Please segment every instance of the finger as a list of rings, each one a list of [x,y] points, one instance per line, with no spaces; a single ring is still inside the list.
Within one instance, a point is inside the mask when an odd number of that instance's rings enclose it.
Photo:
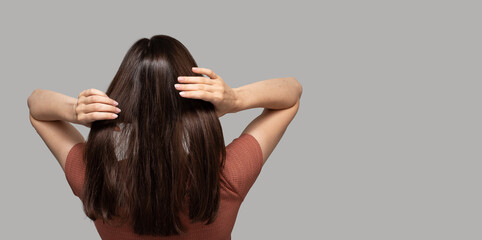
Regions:
[[[205,77],[201,77],[185,76],[181,76],[177,78],[180,83],[192,83],[207,84],[211,84],[213,83],[212,79],[207,78]]]
[[[97,89],[91,88],[92,89],[88,89],[83,91],[79,94],[79,97],[83,96],[86,97],[92,95],[98,95],[108,97],[105,93]]]
[[[218,78],[217,74],[212,71],[211,69],[205,68],[201,68],[193,67],[192,70],[194,72],[206,75],[210,77],[212,79]]]
[[[111,120],[117,118],[118,116],[117,114],[102,112],[91,112],[93,113],[83,114],[79,117],[82,118],[79,120],[91,122],[101,120]]]
[[[101,103],[117,106],[117,102],[107,97],[96,95],[92,95],[94,96],[82,97],[79,99],[79,103],[89,104],[94,103]]]
[[[178,90],[187,91],[192,91],[199,90],[204,91],[213,92],[214,89],[213,86],[204,84],[175,84],[175,88]]]
[[[106,104],[98,103],[92,103],[94,104],[90,104],[84,105],[83,109],[83,113],[100,112],[104,112],[119,113],[121,110],[118,108],[114,106]]]
[[[181,93],[180,91],[180,96],[185,97],[183,98],[200,99],[205,101],[209,101],[213,100],[213,94],[209,92],[203,91],[182,91]]]

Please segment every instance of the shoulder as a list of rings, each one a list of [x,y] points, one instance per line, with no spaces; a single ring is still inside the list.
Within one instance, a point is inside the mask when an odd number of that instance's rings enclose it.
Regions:
[[[79,142],[72,147],[69,152],[66,159],[65,168],[65,175],[68,182],[74,194],[79,197],[81,193],[84,180],[85,171],[86,169],[84,161],[83,162],[84,157],[83,155],[85,146],[85,142]]]
[[[245,133],[244,133],[239,136],[239,137],[234,139],[230,144],[226,146],[226,151],[234,152],[238,152],[240,151],[253,156],[253,157],[257,157],[261,156],[262,158],[262,153],[260,145],[256,138],[249,134]]]
[[[223,171],[223,175],[230,188],[243,199],[259,175],[263,165],[263,157],[261,148],[257,140],[251,134],[243,134],[236,138],[226,147],[226,159]]]

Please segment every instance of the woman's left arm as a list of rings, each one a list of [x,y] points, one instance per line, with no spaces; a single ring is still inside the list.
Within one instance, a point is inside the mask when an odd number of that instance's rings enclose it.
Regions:
[[[29,117],[32,125],[65,171],[65,162],[70,149],[77,143],[86,141],[80,133],[71,123],[81,124],[86,126],[90,126],[91,122],[98,120],[115,119],[120,111],[117,107],[117,103],[100,90],[94,89],[89,89],[80,93],[78,98],[70,97],[57,92],[41,89],[37,89],[32,92],[27,101],[30,112]]]

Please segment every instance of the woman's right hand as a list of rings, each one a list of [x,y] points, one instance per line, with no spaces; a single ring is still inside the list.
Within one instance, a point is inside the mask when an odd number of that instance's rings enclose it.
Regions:
[[[199,99],[210,102],[215,106],[216,112],[219,118],[225,114],[236,111],[237,99],[235,91],[226,84],[223,79],[211,70],[206,68],[199,68],[193,67],[192,71],[196,73],[207,75],[210,78],[198,76],[179,76],[178,79],[179,84],[175,84],[175,88],[181,91],[180,94],[182,97],[195,99]]]

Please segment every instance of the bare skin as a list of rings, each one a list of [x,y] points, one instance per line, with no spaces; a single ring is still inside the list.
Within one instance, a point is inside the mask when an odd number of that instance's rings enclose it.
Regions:
[[[264,111],[250,123],[242,133],[252,134],[260,144],[265,162],[276,146],[284,133],[287,127],[297,112],[302,91],[302,87],[296,79],[291,77],[270,79],[253,83],[237,88],[230,88],[223,79],[211,70],[206,68],[193,68],[193,72],[203,74],[209,77],[180,76],[175,87],[180,91],[180,95],[186,98],[201,99],[213,103],[219,117],[229,113],[233,113],[252,108],[263,107]],[[115,119],[121,110],[117,106],[117,102],[109,97],[102,91],[95,89],[88,89],[81,92],[76,99],[53,91],[36,89],[29,97],[27,102],[30,110],[29,116],[31,123],[58,161],[65,172],[65,162],[69,151],[75,144],[86,141],[83,137],[71,123],[79,124],[89,127],[92,122],[99,120]]]

